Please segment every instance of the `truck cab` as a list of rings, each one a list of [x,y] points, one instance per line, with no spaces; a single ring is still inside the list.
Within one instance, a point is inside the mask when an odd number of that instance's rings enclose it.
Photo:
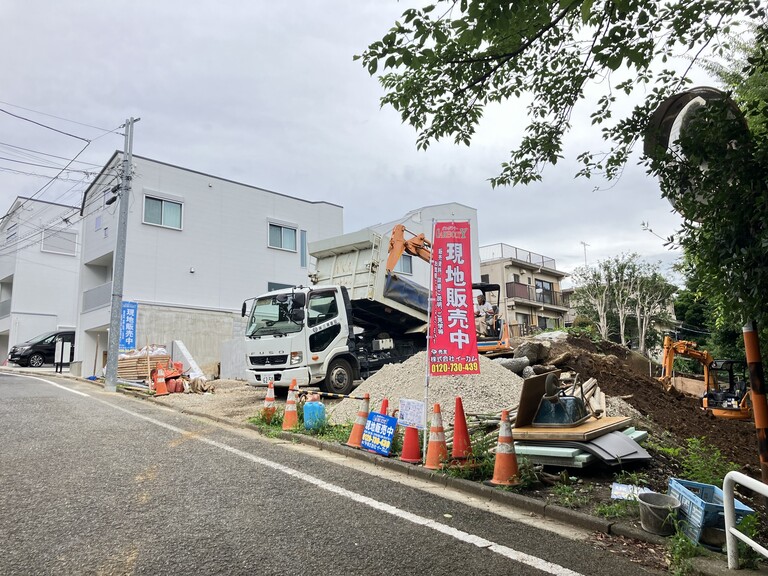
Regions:
[[[299,386],[318,386],[328,392],[348,393],[359,376],[359,367],[354,352],[354,337],[346,310],[348,305],[345,301],[346,292],[336,285],[314,289],[299,287],[270,292],[253,300],[246,329],[246,363],[249,385],[266,386],[271,382],[276,387],[288,387],[294,378]]]

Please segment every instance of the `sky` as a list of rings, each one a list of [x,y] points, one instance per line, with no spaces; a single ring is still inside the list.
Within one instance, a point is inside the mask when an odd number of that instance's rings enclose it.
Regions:
[[[503,242],[554,259],[562,272],[634,251],[650,262],[662,261],[662,271],[680,255],[666,248],[662,239],[675,231],[681,220],[660,195],[658,183],[632,162],[616,184],[574,178],[578,151],[607,149],[598,130],[584,117],[574,117],[575,131],[566,142],[566,159],[544,171],[542,182],[527,186],[492,189],[487,179],[497,174],[525,124],[525,104],[513,100],[488,110],[470,147],[441,141],[425,151],[416,150],[416,133],[393,109],[379,107],[384,91],[353,56],[384,35],[411,2],[388,0],[197,1],[97,0],[1,0],[0,15],[5,27],[0,39],[0,213],[5,214],[17,196],[37,196],[50,201],[78,205],[89,180],[124,143],[119,127],[129,117],[142,118],[135,126],[133,152],[141,156],[304,199],[327,201],[344,206],[344,232],[401,218],[406,212],[426,205],[454,202],[477,208],[480,246]],[[76,155],[78,160],[52,185],[49,180]]]

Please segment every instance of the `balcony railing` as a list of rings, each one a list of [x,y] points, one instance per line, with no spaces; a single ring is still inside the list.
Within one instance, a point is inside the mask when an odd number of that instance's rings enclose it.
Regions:
[[[9,316],[11,311],[11,299],[6,299],[8,300],[0,301],[0,318],[3,318]]]
[[[556,270],[556,261],[552,258],[548,257],[503,243],[491,244],[493,245],[481,246],[479,250],[481,261],[486,261],[498,259],[513,259],[531,264],[538,267]]]
[[[86,312],[100,308],[111,304],[112,282],[108,282],[83,292],[83,304],[82,311]]]
[[[508,282],[506,285],[506,295],[507,299],[513,299],[524,300],[537,303],[541,305],[550,305],[560,307],[568,307],[568,299],[563,297],[562,292],[533,288],[535,287],[525,284],[513,282]]]

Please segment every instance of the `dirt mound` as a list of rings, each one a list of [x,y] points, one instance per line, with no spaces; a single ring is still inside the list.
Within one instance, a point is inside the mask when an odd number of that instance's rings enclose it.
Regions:
[[[725,458],[753,472],[758,461],[755,428],[753,422],[733,421],[712,418],[699,408],[699,399],[667,393],[657,380],[647,375],[648,365],[646,359],[644,375],[635,353],[621,346],[606,342],[596,344],[586,339],[569,337],[566,343],[558,345],[558,352],[570,351],[570,358],[564,366],[579,373],[583,381],[594,376],[607,396],[622,397],[648,420],[648,427],[669,432],[682,444],[686,438],[704,437],[707,443],[717,447]]]

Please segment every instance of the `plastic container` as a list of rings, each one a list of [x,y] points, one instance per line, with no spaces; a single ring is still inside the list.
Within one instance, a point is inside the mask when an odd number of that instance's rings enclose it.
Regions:
[[[675,530],[675,523],[681,503],[676,497],[665,494],[650,492],[638,494],[641,527],[646,531],[658,535],[667,536],[673,534]]]
[[[695,544],[700,541],[703,530],[708,527],[721,529],[725,527],[724,521],[723,492],[718,486],[670,477],[668,485],[668,493],[678,499],[681,503],[682,532]],[[734,498],[735,515],[737,524],[747,515],[754,513],[753,510]]]
[[[305,403],[303,413],[305,430],[316,430],[322,427],[326,423],[325,407],[323,403],[318,401],[310,401]]]

